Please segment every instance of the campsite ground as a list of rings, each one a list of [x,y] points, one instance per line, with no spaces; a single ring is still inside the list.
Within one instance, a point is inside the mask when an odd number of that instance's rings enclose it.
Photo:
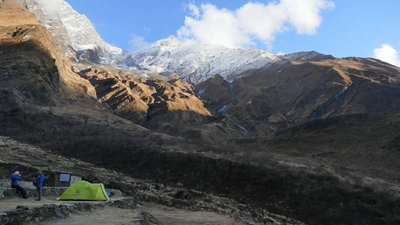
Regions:
[[[41,206],[45,204],[61,204],[66,202],[63,202],[57,201],[55,197],[43,197],[42,201],[35,201],[35,197],[30,197],[27,199],[17,197],[13,197],[11,198],[7,198],[0,200],[0,212],[3,212],[13,210],[17,208],[17,206],[23,206],[36,207]],[[101,204],[104,202],[93,202],[93,204]],[[73,203],[79,201],[68,201],[68,203]]]
[[[152,224],[161,224],[165,225],[174,224],[186,224],[233,225],[240,225],[245,223],[238,221],[233,217],[215,213],[202,211],[192,211],[159,205],[140,201],[140,207],[128,210],[108,206],[87,213],[83,212],[72,214],[68,218],[46,221],[41,224],[86,224],[140,224],[138,219],[141,219],[145,215],[154,217],[160,222]],[[24,179],[30,178],[33,179],[36,175],[37,168],[45,168],[47,172],[51,169],[61,170],[68,168],[69,171],[86,176],[94,176],[91,174],[97,174],[105,179],[108,178],[118,177],[127,183],[135,182],[137,187],[143,186],[140,181],[122,175],[113,171],[109,171],[75,159],[67,159],[61,156],[51,154],[41,149],[25,144],[20,143],[9,138],[0,136],[0,178],[7,178],[15,170],[22,171]],[[0,212],[14,210],[18,206],[38,207],[47,204],[62,204],[53,196],[44,196],[42,201],[35,201],[35,197],[31,197],[26,199],[16,197],[12,198],[7,198],[0,200]],[[117,200],[124,197],[114,197],[110,200]],[[94,204],[102,204],[105,202],[91,202]],[[78,202],[80,201],[68,201],[68,203]]]
[[[73,213],[64,219],[55,219],[44,221],[39,224],[50,225],[57,225],[72,224],[76,225],[99,224],[115,224],[119,225],[126,224],[144,224],[142,223],[144,217],[152,217],[153,219],[152,224],[168,225],[179,224],[183,224],[198,225],[202,224],[215,225],[240,225],[245,224],[240,220],[210,212],[195,212],[162,206],[160,205],[149,203],[144,203],[134,209],[122,209],[110,206],[100,207],[90,212],[81,212]],[[0,201],[0,212],[12,210],[19,206],[39,207],[45,204],[61,204],[66,202],[57,201],[54,197],[44,197],[42,201],[36,201],[32,198],[25,199],[21,198],[8,198]],[[103,204],[106,202],[90,202],[93,204]],[[68,201],[67,203],[75,203],[80,201]],[[114,198],[110,200],[122,199],[120,198]]]

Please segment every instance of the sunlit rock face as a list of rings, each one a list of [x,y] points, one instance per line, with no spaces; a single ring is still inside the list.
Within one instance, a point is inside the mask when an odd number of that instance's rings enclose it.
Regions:
[[[107,52],[115,54],[123,53],[120,48],[114,47],[104,41],[97,32],[88,18],[84,15],[80,14],[76,11],[66,2],[62,0],[20,0],[29,11],[35,14],[39,21],[47,27],[54,37],[57,42],[57,45],[63,49],[68,53],[71,53],[88,49],[95,50],[100,53]]]

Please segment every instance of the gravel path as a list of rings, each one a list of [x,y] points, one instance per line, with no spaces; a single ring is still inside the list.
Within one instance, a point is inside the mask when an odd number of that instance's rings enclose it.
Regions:
[[[166,225],[244,225],[244,223],[240,220],[211,212],[196,212],[172,208],[150,203],[147,203],[135,209],[122,209],[109,206],[99,207],[91,212],[80,212],[71,214],[64,219],[56,219],[44,221],[39,224],[50,225],[77,225],[100,224],[127,225],[135,225],[150,224],[143,222],[146,218],[154,219],[151,224]],[[80,201],[58,201],[54,198],[44,197],[42,201],[36,201],[32,198],[25,199],[21,198],[7,198],[3,200],[0,200],[0,212],[2,212],[16,209],[17,206],[25,206],[38,207],[44,204],[62,204],[78,202]],[[93,202],[93,204],[104,204],[104,202]]]

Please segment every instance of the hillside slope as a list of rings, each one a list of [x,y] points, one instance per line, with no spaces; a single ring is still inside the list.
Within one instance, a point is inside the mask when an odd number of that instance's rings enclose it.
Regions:
[[[13,93],[14,98],[19,99],[19,103],[30,101],[35,104],[49,103],[53,105],[79,100],[90,99],[88,96],[95,97],[95,91],[88,81],[81,78],[70,70],[70,66],[62,51],[56,47],[54,40],[46,28],[37,21],[34,15],[26,11],[20,6],[12,1],[6,1],[0,5],[1,14],[0,15],[0,43],[1,41],[0,52],[1,82],[0,87],[4,92]]]
[[[371,58],[366,59],[360,58],[344,58],[342,59],[323,59],[300,61],[289,61],[273,64],[268,67],[253,71],[248,76],[237,79],[230,83],[221,79],[217,85],[213,79],[201,83],[197,85],[199,96],[207,101],[221,114],[229,114],[246,123],[249,133],[257,136],[260,131],[258,128],[265,126],[275,129],[298,124],[314,119],[331,117],[335,116],[368,113],[400,113],[400,105],[396,96],[400,96],[400,68]]]

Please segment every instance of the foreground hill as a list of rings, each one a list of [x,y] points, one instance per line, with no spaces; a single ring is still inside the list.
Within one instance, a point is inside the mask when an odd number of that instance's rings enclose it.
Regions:
[[[71,65],[56,45],[50,34],[32,15],[19,6],[0,2],[0,80],[0,135],[10,137],[18,143],[28,143],[39,149],[30,152],[24,144],[2,145],[1,164],[8,172],[18,168],[34,171],[38,168],[69,170],[84,174],[89,181],[100,181],[141,199],[188,209],[217,211],[229,215],[239,211],[243,217],[248,216],[258,223],[315,224],[395,224],[400,222],[399,182],[397,175],[400,125],[397,102],[399,74],[399,68],[371,59],[334,59],[327,57],[292,57],[272,66],[260,68],[230,83],[217,74],[195,86],[178,79],[173,73],[168,79],[157,74],[142,76],[123,69],[104,66]],[[182,199],[173,197],[179,190],[187,194]],[[151,194],[139,191],[146,187]]]

